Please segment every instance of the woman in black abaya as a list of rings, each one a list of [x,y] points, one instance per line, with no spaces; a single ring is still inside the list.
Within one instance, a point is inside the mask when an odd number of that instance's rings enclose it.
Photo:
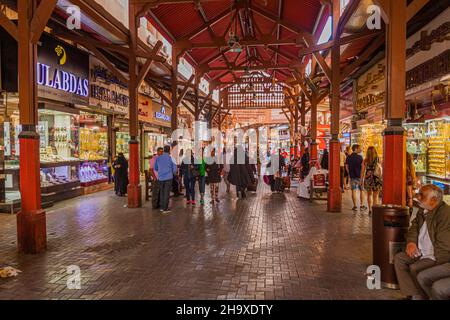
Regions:
[[[121,196],[125,196],[127,192],[127,188],[129,183],[128,178],[128,163],[126,159],[123,154],[124,153],[119,153],[117,158],[115,162],[114,161],[113,166],[115,170],[114,178],[115,184],[115,191],[116,195]]]

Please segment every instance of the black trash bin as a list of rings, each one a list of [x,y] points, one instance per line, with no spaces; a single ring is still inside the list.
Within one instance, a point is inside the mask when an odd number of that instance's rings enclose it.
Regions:
[[[398,289],[398,283],[394,267],[394,256],[405,249],[406,245],[406,236],[409,226],[409,209],[405,207],[390,205],[373,206],[372,226],[373,244],[373,264],[380,267],[381,273],[381,283],[383,287],[394,289]]]

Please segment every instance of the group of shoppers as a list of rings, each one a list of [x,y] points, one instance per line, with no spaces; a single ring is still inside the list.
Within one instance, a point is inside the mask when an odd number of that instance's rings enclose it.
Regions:
[[[184,187],[185,185],[187,205],[196,205],[195,187],[197,180],[199,184],[200,200],[201,206],[205,203],[204,199],[206,188],[206,184],[210,185],[211,199],[212,204],[220,202],[218,195],[219,193],[219,185],[222,180],[222,178],[224,167],[216,157],[216,152],[213,148],[210,155],[205,159],[203,153],[196,157],[192,151],[188,149],[182,160],[180,167],[180,173],[183,178]]]
[[[230,190],[230,184],[235,185],[238,198],[245,198],[247,189],[250,185],[254,185],[258,182],[255,177],[256,171],[256,167],[250,163],[249,156],[242,147],[237,146],[232,153],[226,154],[225,149],[220,160],[214,148],[209,155],[205,156],[203,150],[197,155],[191,150],[181,151],[180,156],[181,162],[179,167],[170,155],[171,149],[170,145],[163,148],[158,148],[157,153],[150,160],[149,172],[153,179],[152,198],[152,207],[155,209],[160,208],[162,212],[166,213],[170,212],[169,205],[170,192],[171,188],[175,196],[181,193],[178,188],[181,188],[180,181],[182,181],[184,186],[187,205],[196,205],[196,187],[197,183],[200,196],[200,204],[204,206],[205,202],[206,185],[209,185],[212,204],[220,202],[219,195],[219,186],[223,179],[229,194]],[[175,190],[173,187],[175,179],[177,181]],[[243,157],[243,161],[239,161],[241,156]]]

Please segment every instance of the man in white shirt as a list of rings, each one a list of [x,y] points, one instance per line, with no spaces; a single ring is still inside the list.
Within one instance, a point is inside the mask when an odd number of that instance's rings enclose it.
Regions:
[[[397,277],[402,293],[413,299],[423,299],[427,296],[422,290],[417,280],[418,273],[428,268],[448,262],[450,258],[450,208],[443,200],[443,190],[434,185],[425,185],[420,190],[417,196],[419,206],[422,208],[417,214],[411,225],[407,235],[407,244],[406,251],[399,253],[395,256],[394,263]]]

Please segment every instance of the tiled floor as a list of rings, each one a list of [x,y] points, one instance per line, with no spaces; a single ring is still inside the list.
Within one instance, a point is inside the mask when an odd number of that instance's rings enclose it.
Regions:
[[[0,279],[0,299],[222,299],[398,299],[399,291],[366,289],[365,268],[371,264],[371,229],[369,216],[362,214],[353,214],[348,208],[341,214],[325,213],[326,202],[311,203],[297,199],[294,192],[273,195],[264,187],[244,201],[223,193],[221,204],[214,206],[208,204],[204,207],[187,208],[182,198],[175,200],[172,213],[164,216],[158,211],[152,211],[147,202],[142,209],[126,209],[124,198],[117,198],[108,191],[63,202],[47,210],[48,238],[48,252],[40,255],[19,255],[16,251],[16,221],[14,215],[0,214],[0,265],[9,265],[23,271],[17,278]],[[67,268],[70,264],[81,267],[81,290],[69,290],[66,285],[68,279]]]

